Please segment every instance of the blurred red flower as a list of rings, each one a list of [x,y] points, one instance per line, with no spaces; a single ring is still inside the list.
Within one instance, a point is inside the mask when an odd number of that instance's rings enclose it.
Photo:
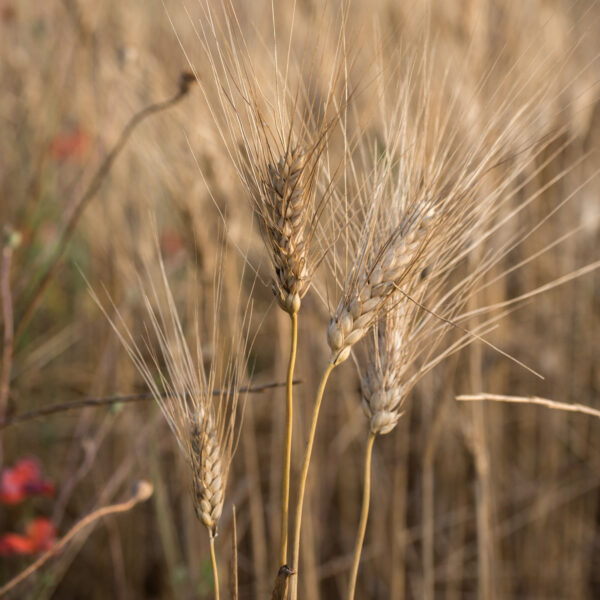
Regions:
[[[18,504],[28,497],[34,495],[39,495],[52,496],[55,490],[53,482],[42,479],[41,469],[37,460],[33,458],[25,458],[18,461],[13,468],[5,469],[2,473],[0,484],[0,502],[7,504]]]
[[[89,145],[90,140],[87,134],[76,128],[75,130],[58,134],[53,138],[50,144],[50,153],[53,158],[58,161],[63,161],[70,158],[79,158],[84,155]]]
[[[163,252],[167,257],[171,257],[176,254],[182,249],[184,245],[183,240],[181,236],[176,230],[172,229],[167,229],[161,236],[160,242],[161,248]]]
[[[46,517],[40,517],[29,522],[26,528],[25,535],[10,533],[4,535],[0,537],[0,555],[4,556],[11,555],[23,555],[32,554],[48,550],[53,546],[56,536],[56,532],[52,523]]]

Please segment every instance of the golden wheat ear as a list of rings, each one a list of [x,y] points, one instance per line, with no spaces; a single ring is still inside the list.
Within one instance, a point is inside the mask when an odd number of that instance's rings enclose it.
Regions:
[[[214,543],[223,509],[228,476],[241,422],[238,413],[241,389],[245,388],[249,342],[248,324],[251,318],[251,303],[243,301],[242,285],[236,292],[225,290],[221,275],[225,259],[222,253],[217,260],[212,302],[209,297],[201,300],[211,306],[206,312],[213,315],[213,325],[199,323],[198,297],[194,295],[193,324],[182,323],[178,306],[179,299],[174,296],[155,236],[155,254],[142,262],[142,268],[138,278],[138,286],[143,305],[142,321],[144,334],[138,337],[131,332],[113,303],[115,317],[110,317],[95,293],[91,293],[113,328],[160,408],[190,469],[190,479],[196,516],[208,531],[216,594],[218,598],[218,574]],[[233,306],[234,314],[221,314],[224,305]],[[233,302],[223,302],[223,294],[232,294]],[[231,332],[226,338],[222,332],[225,328]]]
[[[227,456],[226,451],[220,442],[218,432],[210,416],[202,417],[194,416],[190,425],[190,459],[192,470],[193,494],[195,511],[199,519],[208,529],[211,535],[215,536],[217,532],[217,525],[222,513],[225,494]]]
[[[343,30],[347,17],[347,7],[324,11],[314,25],[303,32],[303,50],[299,53],[294,52],[297,40],[291,41],[299,32],[274,32],[273,44],[262,47],[263,60],[257,61],[234,6],[229,4],[222,10],[205,0],[201,3],[203,15],[197,32],[211,72],[199,83],[215,121],[216,128],[237,173],[249,196],[273,270],[273,290],[282,309],[291,314],[298,311],[324,253],[331,243],[324,236],[323,220],[331,197],[331,182],[339,170],[335,166],[343,159],[330,154],[329,145],[352,95],[347,88],[347,76],[351,67],[345,44]],[[282,52],[286,54],[285,67],[280,61]]]

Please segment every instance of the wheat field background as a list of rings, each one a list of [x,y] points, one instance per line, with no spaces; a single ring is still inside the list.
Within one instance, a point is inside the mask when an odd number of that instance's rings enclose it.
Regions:
[[[600,411],[600,183],[600,5],[591,0],[431,0],[286,1],[70,0],[39,2],[0,1],[0,222],[2,226],[0,432],[0,586],[9,582],[95,509],[130,499],[135,481],[152,482],[153,497],[122,514],[95,520],[5,597],[74,599],[213,598],[214,588],[208,537],[196,515],[189,470],[160,409],[110,324],[120,318],[147,357],[148,313],[140,286],[147,277],[159,277],[159,253],[186,335],[198,330],[206,365],[227,357],[215,339],[231,340],[243,328],[236,319],[247,306],[248,366],[239,381],[252,386],[286,382],[290,334],[289,320],[273,294],[271,261],[241,165],[247,153],[242,136],[222,139],[227,113],[213,113],[237,93],[214,77],[218,43],[226,49],[227,30],[205,28],[207,9],[233,8],[242,53],[266,108],[277,93],[275,73],[295,61],[308,130],[327,101],[333,73],[340,75],[330,108],[336,114],[320,167],[328,206],[321,223],[329,244],[299,311],[291,463],[291,516],[298,496],[298,480],[318,380],[329,356],[327,330],[340,298],[332,267],[349,259],[345,242],[370,199],[368,186],[345,205],[353,173],[370,153],[384,170],[389,139],[404,125],[415,144],[402,149],[413,191],[420,193],[437,169],[435,124],[447,117],[453,137],[445,141],[442,170],[452,174],[455,160],[468,166],[497,139],[504,140],[477,183],[461,192],[473,205],[461,220],[497,194],[498,212],[484,218],[488,228],[521,207],[484,245],[461,257],[451,277],[463,277],[515,235],[522,242],[500,255],[465,301],[464,310],[484,306],[495,320],[482,336],[426,373],[404,398],[397,426],[373,445],[370,510],[355,597],[369,599],[592,599],[600,597],[600,416],[537,405],[457,400],[457,396],[485,393],[526,398],[538,397]],[[370,352],[366,337],[332,374],[325,393],[308,478],[297,581],[300,599],[346,598],[361,503],[367,420],[361,408],[361,369]],[[270,598],[279,567],[281,468],[284,452],[285,386],[240,396],[226,491],[216,542],[222,598]],[[8,474],[26,457],[42,469],[37,484],[11,500]],[[132,116],[171,97],[173,104],[144,115],[115,154],[115,146]],[[448,328],[441,349],[481,324],[478,315]],[[36,517],[52,529],[39,547],[23,534]],[[217,338],[211,338],[212,319],[219,312]],[[112,402],[80,402],[129,395]],[[440,238],[439,253],[453,240]],[[467,245],[479,231],[464,236]]]

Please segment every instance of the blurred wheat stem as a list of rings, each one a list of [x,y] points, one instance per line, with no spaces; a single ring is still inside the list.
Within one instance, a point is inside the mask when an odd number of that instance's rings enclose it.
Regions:
[[[308,438],[299,482],[298,493],[298,499],[295,518],[295,526],[293,542],[293,549],[292,570],[296,575],[291,582],[291,592],[290,596],[291,600],[297,600],[298,575],[300,542],[301,524],[304,497],[309,467],[319,414],[321,404],[325,388],[329,377],[336,365],[334,362],[329,362],[323,374],[317,391],[315,403],[313,410],[311,425]]]
[[[287,563],[288,528],[289,510],[289,499],[291,456],[293,421],[293,379],[297,348],[298,322],[297,312],[290,312],[291,326],[291,340],[290,353],[286,383],[286,413],[284,459],[283,464],[281,491],[281,522],[280,561],[280,566]]]
[[[13,307],[10,280],[13,249],[21,241],[19,237],[9,226],[5,226],[3,233],[5,238],[2,250],[0,269],[0,295],[4,330],[3,339],[2,360],[0,372],[0,422],[5,419],[10,389],[13,353],[14,334]],[[0,437],[0,467],[3,462],[3,453],[2,440]]]
[[[369,510],[371,486],[371,474],[372,452],[376,434],[370,430],[365,451],[364,478],[364,485],[361,512],[354,551],[348,591],[348,600],[353,600],[355,595],[356,583],[360,560],[361,553],[364,541]]]
[[[119,513],[128,512],[139,503],[148,500],[153,494],[153,486],[147,481],[142,480],[136,484],[133,496],[128,500],[121,503],[103,507],[86,516],[72,527],[67,534],[63,537],[46,552],[27,568],[0,588],[0,597],[6,594],[19,584],[30,576],[46,563],[51,557],[59,553],[69,542],[74,537],[83,529],[92,523],[106,516]]]
[[[231,600],[239,600],[238,564],[238,552],[237,529],[236,507],[233,504],[232,509],[232,552],[231,565],[230,592]]]
[[[547,407],[548,408],[570,412],[576,412],[600,418],[600,410],[581,404],[572,404],[559,402],[544,398],[536,397],[525,397],[511,396],[482,393],[473,395],[462,395],[456,396],[456,400],[461,401],[493,401],[523,404],[533,404]]]
[[[214,585],[214,596],[215,600],[219,600],[220,596],[218,570],[216,557],[214,539],[215,541],[215,536],[211,531],[209,535],[211,565],[212,569]]]

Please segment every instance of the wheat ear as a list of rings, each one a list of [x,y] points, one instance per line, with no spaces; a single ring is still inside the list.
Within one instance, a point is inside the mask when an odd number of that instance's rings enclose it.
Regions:
[[[279,563],[284,566],[287,561],[290,477],[293,422],[293,394],[292,385],[297,350],[298,316],[302,298],[311,283],[307,264],[309,245],[306,240],[305,229],[310,221],[311,193],[309,182],[307,155],[298,145],[285,152],[276,165],[269,163],[262,196],[265,242],[270,250],[275,272],[273,291],[282,309],[289,314],[291,325],[291,340],[286,382],[286,407],[284,449],[282,465]]]
[[[371,265],[351,274],[346,287],[346,292],[329,324],[327,338],[331,353],[331,361],[337,364],[345,361],[350,354],[352,346],[365,336],[385,307],[393,293],[410,272],[421,247],[426,238],[426,223],[422,223],[414,230],[403,236],[400,230],[394,231],[376,254]]]
[[[209,417],[204,418],[198,417],[190,424],[190,456],[193,478],[193,495],[195,511],[199,519],[208,529],[211,537],[216,535],[217,525],[223,510],[225,480],[226,476],[223,452],[213,420]]]
[[[282,309],[291,314],[299,311],[302,298],[309,286],[308,255],[308,244],[306,240],[305,229],[310,220],[310,192],[307,188],[308,171],[310,167],[305,152],[297,145],[284,154],[276,165],[268,164],[268,179],[264,182],[265,218],[266,235],[271,253],[276,275],[273,288]]]
[[[181,323],[157,244],[156,251],[158,260],[154,264],[145,262],[145,275],[138,280],[147,316],[146,332],[152,334],[154,340],[144,339],[140,346],[117,311],[115,319],[108,317],[112,326],[164,415],[190,468],[193,500],[198,520],[208,529],[215,599],[219,600],[219,581],[214,542],[223,508],[227,479],[239,428],[237,413],[240,390],[243,384],[248,337],[247,325],[251,311],[249,304],[242,313],[236,312],[231,321],[234,334],[223,349],[223,340],[219,338],[219,310],[215,309],[215,319],[212,330],[212,345],[214,357],[227,356],[222,364],[215,358],[210,363],[210,368],[206,370],[198,328],[196,328],[195,353],[191,352]],[[214,307],[222,306],[222,280],[216,275]],[[91,293],[104,313],[108,316],[96,295]],[[222,271],[220,263],[217,272]],[[216,395],[217,384],[220,392]]]
[[[406,372],[409,366],[408,328],[410,323],[411,307],[405,299],[393,299],[397,301],[393,307],[377,324],[371,337],[368,353],[369,359],[365,375],[361,380],[363,410],[369,421],[369,431],[375,435],[386,434],[393,430],[402,414],[401,409],[406,393],[406,386],[401,383],[406,380]]]

